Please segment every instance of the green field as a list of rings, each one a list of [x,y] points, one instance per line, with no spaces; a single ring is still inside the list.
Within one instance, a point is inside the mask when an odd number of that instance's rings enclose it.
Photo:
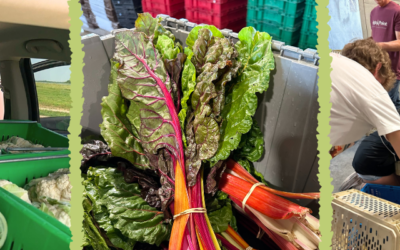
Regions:
[[[47,116],[51,117],[60,116],[69,116],[70,104],[71,104],[70,91],[70,84],[37,82],[36,83],[39,105],[40,116]]]

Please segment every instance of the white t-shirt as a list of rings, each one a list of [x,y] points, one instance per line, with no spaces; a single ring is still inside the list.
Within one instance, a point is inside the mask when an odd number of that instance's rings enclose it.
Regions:
[[[385,135],[400,130],[400,117],[394,105],[387,92],[383,87],[368,70],[358,63],[350,59],[335,53],[331,53],[332,59],[332,70],[331,75],[332,85],[331,100],[332,106],[330,120],[331,131],[329,136],[331,141],[331,144],[335,146],[347,144],[356,141],[360,139],[374,127],[378,130],[379,135]]]

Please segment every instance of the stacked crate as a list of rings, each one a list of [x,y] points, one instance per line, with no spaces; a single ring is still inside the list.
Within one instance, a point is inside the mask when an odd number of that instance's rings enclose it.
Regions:
[[[300,38],[300,32],[302,25],[303,16],[305,8],[305,0],[249,0],[247,10],[247,26],[251,26],[260,31],[266,32],[270,34],[274,40],[285,42],[288,45],[296,46]]]
[[[246,26],[246,12],[247,0],[185,0],[186,19],[192,22],[200,24],[206,24],[213,25],[220,29],[224,29],[225,28],[233,30],[234,32],[238,32],[242,28]]]
[[[135,27],[135,22],[138,16],[138,13],[142,13],[143,12],[142,7],[141,0],[112,0],[116,14],[117,17],[119,22],[119,26],[122,28],[126,28],[130,29]]]
[[[299,48],[305,49],[309,48],[314,49],[316,49],[317,41],[318,36],[317,35],[318,30],[317,27],[318,23],[316,20],[317,15],[316,10],[316,8],[315,8],[317,4],[315,0],[306,0],[305,12],[304,12],[302,28],[301,29],[301,34],[299,44]]]
[[[111,31],[118,28],[118,20],[116,16],[114,8],[110,0],[96,1],[98,0],[80,0],[82,7],[83,15],[80,19],[82,20],[84,26],[88,27],[92,29],[97,29],[99,28],[107,31]]]
[[[154,17],[155,17],[160,14],[164,14],[168,15],[177,19],[185,18],[185,13],[184,0],[142,0],[142,2],[143,12],[147,12],[149,13]]]

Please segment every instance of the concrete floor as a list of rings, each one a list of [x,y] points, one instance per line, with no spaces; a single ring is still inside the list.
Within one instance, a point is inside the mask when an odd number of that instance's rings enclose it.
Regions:
[[[334,189],[333,193],[339,192],[339,188],[342,183],[347,177],[353,173],[354,173],[354,170],[352,166],[352,162],[356,151],[359,147],[360,143],[364,138],[361,138],[355,145],[341,153],[331,160],[330,166],[331,176],[333,180],[331,183],[334,187]]]

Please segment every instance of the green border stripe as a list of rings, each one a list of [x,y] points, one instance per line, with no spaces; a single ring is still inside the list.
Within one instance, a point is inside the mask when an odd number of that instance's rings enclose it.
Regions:
[[[68,0],[69,7],[70,25],[70,37],[69,44],[72,52],[71,61],[71,100],[72,100],[70,113],[71,119],[69,129],[69,146],[71,161],[70,159],[71,173],[70,178],[72,186],[71,209],[70,213],[71,217],[71,223],[72,241],[70,245],[70,249],[82,249],[83,234],[82,230],[83,212],[82,202],[83,186],[81,182],[81,177],[80,166],[82,157],[79,151],[82,148],[80,136],[81,132],[81,127],[80,123],[82,115],[83,102],[82,91],[84,76],[82,70],[84,65],[83,62],[84,52],[82,51],[83,45],[80,37],[82,22],[80,18],[82,14],[81,5],[78,0]]]
[[[330,101],[331,83],[330,75],[331,69],[331,61],[329,44],[328,39],[330,29],[328,22],[330,19],[329,11],[327,7],[329,0],[317,0],[318,7],[316,5],[318,28],[318,42],[317,49],[320,56],[320,63],[318,75],[319,76],[318,85],[318,99],[320,107],[320,111],[318,115],[318,125],[317,132],[319,159],[319,172],[318,177],[321,185],[320,214],[320,229],[322,236],[322,241],[320,244],[319,249],[331,249],[331,241],[333,233],[331,231],[331,224],[333,212],[331,205],[333,188],[331,184],[332,179],[331,179],[329,167],[331,158],[329,151],[331,146],[329,137],[328,136],[330,131],[329,120],[331,105]]]

